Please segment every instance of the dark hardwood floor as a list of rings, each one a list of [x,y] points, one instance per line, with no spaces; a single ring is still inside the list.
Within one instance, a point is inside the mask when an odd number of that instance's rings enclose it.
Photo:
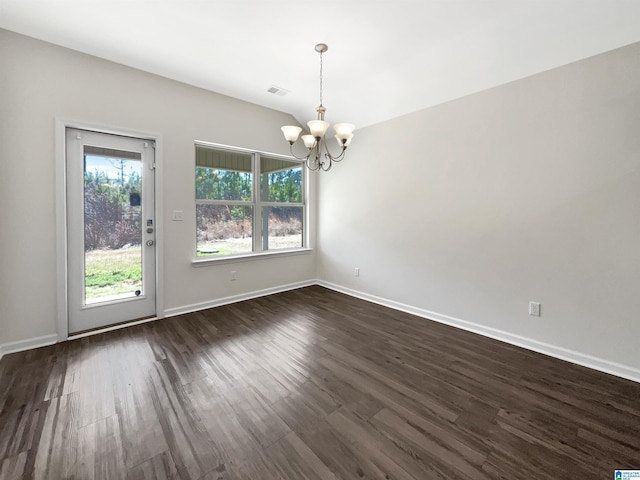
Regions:
[[[320,288],[311,287],[159,321],[3,357],[0,363],[0,479],[36,478],[183,479],[511,479],[609,479],[617,468],[640,469],[640,384],[634,383]]]

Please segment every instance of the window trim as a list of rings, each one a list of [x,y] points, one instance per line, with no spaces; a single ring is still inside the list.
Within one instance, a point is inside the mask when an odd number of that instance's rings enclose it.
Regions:
[[[198,256],[197,225],[194,237],[194,245],[192,265],[198,267],[216,263],[224,263],[240,261],[247,261],[261,257],[287,256],[311,253],[312,249],[308,245],[309,238],[308,211],[308,173],[304,163],[292,156],[237,147],[199,140],[194,140],[194,172],[197,167],[195,153],[198,147],[220,150],[235,153],[250,154],[252,158],[252,201],[230,200],[197,199],[194,191],[194,208],[199,204],[253,206],[252,252],[214,256]],[[260,160],[261,156],[284,160],[300,165],[302,174],[301,194],[302,202],[282,202],[262,201],[260,186]],[[302,247],[268,250],[263,250],[262,241],[264,236],[261,214],[263,207],[302,207]]]
[[[283,249],[269,251],[255,252],[244,254],[226,255],[218,257],[197,257],[191,261],[192,266],[196,268],[210,266],[214,264],[234,263],[252,261],[260,259],[266,259],[272,257],[281,257],[301,255],[310,254],[313,250],[308,247],[299,247],[301,248]]]

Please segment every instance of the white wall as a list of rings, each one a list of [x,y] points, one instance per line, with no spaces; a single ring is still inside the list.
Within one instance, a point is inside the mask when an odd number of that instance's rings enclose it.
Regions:
[[[471,322],[475,330],[484,330],[512,340],[522,337],[531,345],[556,347],[555,354],[566,349],[601,367],[610,361],[640,377],[640,43],[357,131],[346,160],[319,181],[318,272],[320,280],[368,297],[376,297],[455,322]],[[539,319],[528,315],[528,301],[542,302],[542,315]],[[361,269],[360,277],[354,277],[354,266]]]
[[[162,135],[164,179],[162,201],[164,205],[164,258],[164,306],[170,312],[204,302],[315,279],[315,255],[311,254],[195,268],[191,264],[195,246],[194,165],[194,139],[277,153],[289,153],[278,127],[295,121],[289,115],[216,94],[6,31],[0,31],[0,346],[56,334],[56,287],[55,146],[54,133],[56,116],[132,130],[156,132]],[[185,222],[171,222],[170,217],[173,209],[185,211]],[[238,280],[230,283],[229,270],[238,271]]]

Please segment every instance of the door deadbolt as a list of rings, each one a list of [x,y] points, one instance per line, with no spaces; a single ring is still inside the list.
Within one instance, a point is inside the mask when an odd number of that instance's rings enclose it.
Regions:
[[[152,240],[148,240],[146,243],[147,246],[152,246],[154,243],[154,241]]]

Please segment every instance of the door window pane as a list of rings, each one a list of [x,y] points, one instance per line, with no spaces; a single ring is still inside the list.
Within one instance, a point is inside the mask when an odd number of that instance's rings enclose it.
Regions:
[[[96,148],[89,148],[84,157],[84,249],[85,285],[84,292],[85,304],[90,304],[137,296],[143,292],[142,275],[141,184],[142,164],[139,153],[121,152],[121,156],[103,156],[92,151]]]

